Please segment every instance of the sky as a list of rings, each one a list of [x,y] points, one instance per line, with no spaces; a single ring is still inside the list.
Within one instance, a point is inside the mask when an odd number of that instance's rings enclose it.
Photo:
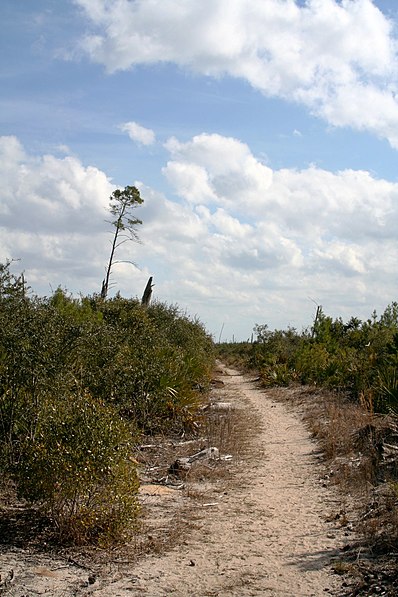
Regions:
[[[138,231],[141,243],[126,242],[120,247],[112,273],[110,293],[140,298],[150,275],[154,277],[153,299],[179,306],[182,312],[200,320],[216,340],[247,340],[256,324],[267,324],[270,329],[308,328],[319,304],[329,316],[365,320],[397,299],[398,171],[398,2],[387,0],[1,0],[0,9],[0,263],[11,259],[14,273],[23,272],[32,292],[47,297],[60,286],[73,296],[100,293],[114,230],[109,223],[109,197],[115,189],[135,184],[144,202],[133,214],[143,222]]]

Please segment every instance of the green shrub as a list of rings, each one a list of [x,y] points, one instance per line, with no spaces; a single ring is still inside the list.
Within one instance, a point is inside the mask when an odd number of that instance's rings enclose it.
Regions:
[[[324,314],[322,308],[318,310],[317,319],[311,330],[304,330],[300,335],[292,327],[285,331],[276,330],[271,331],[266,324],[256,325],[254,331],[257,337],[255,342],[217,345],[217,351],[221,358],[244,369],[258,370],[265,385],[285,385],[291,381],[299,381],[305,384],[316,384],[341,391],[373,408],[382,412],[398,410],[397,382],[398,358],[398,302],[388,306],[379,318],[374,311],[369,319],[363,322],[354,316],[345,324],[341,318],[334,319]]]
[[[39,505],[55,521],[62,539],[80,543],[91,541],[105,542],[121,537],[136,516],[138,483],[134,464],[130,461],[131,434],[171,431],[181,433],[194,428],[201,388],[208,384],[214,359],[212,340],[198,321],[180,313],[178,307],[157,303],[145,309],[138,300],[118,297],[105,301],[95,296],[75,299],[59,288],[50,298],[29,296],[23,278],[10,274],[10,263],[0,267],[0,438],[0,470],[4,477],[13,476],[20,496]]]
[[[20,459],[13,467],[13,476],[17,483],[19,495],[23,498],[39,504],[55,523],[63,540],[72,540],[75,544],[90,541],[107,542],[111,540],[119,540],[132,524],[137,514],[137,500],[138,482],[134,464],[130,459],[132,438],[126,425],[112,408],[95,399],[86,392],[76,391],[71,395],[48,397],[42,400],[34,436],[25,438],[20,449]]]
[[[286,363],[276,363],[273,365],[268,365],[260,369],[260,375],[262,383],[265,387],[282,386],[288,386],[291,382],[296,380],[297,376],[294,370],[290,369]]]
[[[192,426],[193,419],[199,396],[197,388],[208,384],[214,359],[212,341],[200,323],[180,314],[177,307],[157,303],[146,309],[137,302],[117,297],[100,305],[106,326],[106,339],[99,337],[89,342],[86,348],[92,356],[85,361],[90,362],[90,369],[84,372],[86,382],[93,393],[102,392],[105,399],[107,395],[124,415],[135,421],[138,427],[147,433],[170,430],[181,432]],[[108,352],[108,359],[98,358],[104,350]]]
[[[398,370],[396,366],[391,365],[383,368],[379,373],[377,381],[374,385],[375,397],[375,402],[374,407],[378,412],[398,414]]]
[[[325,346],[317,344],[312,344],[310,343],[303,346],[296,358],[296,368],[299,373],[301,381],[306,384],[311,383],[320,383],[324,382],[331,365],[331,357]]]

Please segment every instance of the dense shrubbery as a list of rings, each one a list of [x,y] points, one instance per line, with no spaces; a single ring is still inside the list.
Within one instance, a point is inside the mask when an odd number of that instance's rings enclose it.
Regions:
[[[392,303],[379,318],[375,312],[368,320],[363,322],[353,316],[346,324],[340,318],[334,320],[320,311],[312,329],[299,333],[290,327],[287,331],[270,331],[266,325],[256,325],[255,330],[258,339],[253,343],[223,344],[218,347],[220,355],[245,367],[258,370],[265,385],[286,385],[294,381],[309,384],[316,384],[344,391],[378,412],[398,411],[398,303]]]
[[[105,301],[96,296],[73,299],[59,288],[49,299],[27,296],[23,278],[13,277],[7,264],[0,267],[0,469],[5,476],[14,479],[20,496],[42,505],[57,525],[63,537],[82,542],[95,539],[102,541],[119,537],[136,515],[138,483],[134,465],[130,458],[132,445],[140,433],[169,431],[180,433],[193,425],[199,388],[207,383],[213,362],[213,343],[201,324],[181,313],[177,307],[160,304],[144,307],[137,301],[118,297]]]

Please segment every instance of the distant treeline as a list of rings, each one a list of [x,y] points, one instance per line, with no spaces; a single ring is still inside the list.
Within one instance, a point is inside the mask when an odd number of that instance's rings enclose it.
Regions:
[[[318,309],[316,321],[311,328],[299,333],[293,327],[283,331],[277,330],[271,331],[266,324],[255,325],[256,342],[225,343],[217,345],[217,350],[223,359],[249,369],[258,370],[264,386],[287,385],[293,382],[304,384],[315,384],[343,392],[358,400],[369,409],[378,412],[398,412],[398,303],[394,302],[386,308],[380,317],[375,312],[364,322],[353,316],[346,324],[341,318],[334,319]]]

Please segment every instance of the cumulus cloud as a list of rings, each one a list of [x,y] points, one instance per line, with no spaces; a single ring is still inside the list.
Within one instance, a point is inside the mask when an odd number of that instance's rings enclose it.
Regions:
[[[397,220],[398,186],[390,181],[374,179],[369,172],[348,170],[335,173],[312,166],[304,170],[284,169],[273,171],[254,156],[247,145],[236,139],[213,134],[201,134],[184,143],[172,139],[165,143],[171,157],[163,171],[168,180],[182,198],[193,204],[222,207],[240,218],[259,226],[269,219],[276,225],[292,234],[305,235],[309,238],[317,238],[323,234],[353,239],[394,237]]]
[[[155,141],[155,134],[153,130],[144,127],[140,125],[135,122],[125,122],[127,123],[121,124],[119,128],[123,131],[128,133],[130,139],[143,145],[152,145]]]
[[[393,147],[398,148],[397,45],[392,22],[369,0],[308,0],[304,5],[292,0],[205,0],[199,3],[191,0],[182,3],[177,0],[121,0],[111,3],[106,0],[75,0],[96,31],[87,35],[81,45],[93,61],[104,65],[109,73],[129,69],[137,65],[164,62],[173,63],[203,75],[217,77],[226,75],[244,79],[267,96],[303,103],[313,113],[335,126],[349,126],[388,139]]]
[[[235,288],[235,310],[239,304],[260,315],[262,304],[265,311],[272,309],[269,303],[279,306],[272,314],[291,312],[293,322],[296,303],[302,311],[307,296],[315,293],[326,306],[338,306],[336,313],[349,316],[352,303],[362,308],[362,303],[378,305],[376,283],[384,288],[384,297],[394,298],[392,282],[395,267],[388,255],[396,254],[396,229],[398,222],[398,184],[374,178],[369,172],[348,170],[331,172],[313,166],[303,170],[285,169],[273,171],[258,160],[247,145],[238,140],[217,135],[201,134],[184,143],[173,138],[165,144],[171,156],[163,172],[185,204],[185,209],[190,206],[206,228],[196,258],[210,274],[211,285],[217,284],[224,288]],[[188,278],[200,288],[204,288],[201,267],[192,267]],[[203,192],[198,192],[198,181],[205,181],[205,186],[199,185]],[[252,290],[243,293],[245,287]]]
[[[83,166],[77,158],[68,156],[61,159],[52,155],[34,156],[28,154],[15,136],[0,137],[0,177],[2,181],[0,192],[0,222],[1,236],[0,251],[2,260],[9,258],[21,260],[21,267],[32,273],[31,282],[37,282],[42,291],[49,291],[49,285],[70,284],[75,288],[79,277],[83,282],[82,287],[89,288],[84,279],[92,281],[93,277],[102,275],[100,269],[106,256],[106,240],[103,234],[107,227],[105,222],[109,197],[115,187],[104,173],[96,168]]]
[[[91,227],[98,228],[98,218],[105,214],[104,208],[114,186],[103,172],[94,167],[84,167],[77,158],[68,156],[61,159],[52,155],[28,156],[17,137],[0,137],[0,178],[6,183],[2,185],[0,197],[0,208],[3,213],[3,223],[11,229],[33,230],[36,228],[59,234],[62,230],[82,233]]]
[[[183,143],[174,137],[165,144],[169,155],[163,172],[176,191],[173,200],[142,182],[136,182],[144,201],[138,214],[144,223],[138,232],[143,244],[124,247],[123,259],[136,261],[141,269],[135,269],[129,264],[119,264],[113,275],[116,289],[128,296],[140,295],[150,274],[155,278],[155,296],[170,303],[177,303],[200,317],[214,334],[225,323],[225,333],[240,338],[249,337],[254,323],[266,322],[272,327],[301,326],[311,322],[312,304],[308,297],[315,297],[331,315],[367,317],[376,307],[379,311],[395,298],[398,210],[398,184],[372,177],[369,172],[348,170],[332,172],[313,167],[303,170],[270,170],[254,155],[248,146],[237,139],[203,133]],[[75,292],[98,292],[109,250],[109,226],[105,223],[109,196],[115,187],[103,171],[81,163],[75,156],[29,155],[16,137],[0,137],[0,177],[5,181],[0,190],[0,260],[19,257],[28,281],[37,292],[46,293],[60,284]]]
[[[170,139],[165,146],[169,151],[172,158],[167,164],[163,171],[169,182],[177,188],[180,195],[189,201],[196,203],[218,202],[219,205],[228,206],[234,211],[254,210],[256,203],[267,191],[272,181],[272,171],[255,158],[246,144],[236,139],[215,134],[202,134],[194,137],[190,142],[181,143],[175,138]]]

